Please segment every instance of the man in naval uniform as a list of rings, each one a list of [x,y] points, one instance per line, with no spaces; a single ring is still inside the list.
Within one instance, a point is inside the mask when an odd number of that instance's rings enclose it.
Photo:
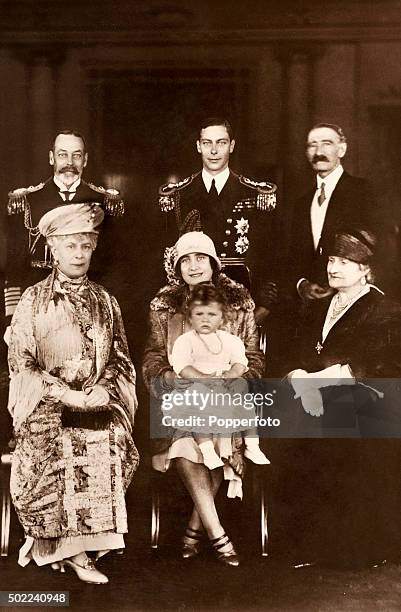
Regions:
[[[231,126],[227,120],[220,118],[209,118],[202,123],[196,146],[202,160],[202,170],[177,183],[171,183],[161,186],[159,190],[159,204],[162,212],[167,215],[167,231],[166,246],[173,244],[183,232],[200,229],[212,238],[226,274],[249,287],[257,305],[256,316],[260,323],[270,310],[275,298],[275,286],[271,280],[271,221],[267,213],[276,207],[276,185],[268,181],[256,182],[229,169],[229,158],[235,147],[235,142]],[[200,218],[200,225],[195,222]]]
[[[8,326],[23,291],[28,287],[43,279],[52,265],[50,252],[40,234],[37,226],[40,218],[49,210],[63,204],[90,202],[99,202],[106,214],[99,246],[94,255],[92,278],[109,287],[111,275],[110,262],[114,267],[116,254],[116,242],[113,217],[120,217],[124,212],[124,203],[118,191],[96,186],[83,180],[82,173],[87,164],[88,157],[83,136],[77,132],[66,130],[57,134],[49,154],[49,162],[53,169],[53,177],[38,185],[14,190],[9,193],[7,224],[7,248],[4,291],[6,324]],[[109,255],[113,252],[113,262]]]

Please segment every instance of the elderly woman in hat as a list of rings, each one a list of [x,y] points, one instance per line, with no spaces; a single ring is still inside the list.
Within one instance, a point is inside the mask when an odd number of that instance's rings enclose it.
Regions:
[[[132,438],[134,414],[136,409],[135,372],[129,354],[119,307],[115,299],[102,287],[88,280],[87,273],[98,236],[98,227],[104,218],[100,205],[84,203],[59,207],[46,213],[39,222],[39,231],[46,239],[53,257],[54,267],[50,277],[25,290],[12,320],[9,350],[10,390],[8,407],[12,415],[16,444],[12,462],[11,491],[13,502],[27,539],[20,551],[19,562],[23,567],[32,559],[40,566],[49,564],[56,570],[73,569],[83,582],[101,584],[109,581],[97,568],[87,552],[95,553],[96,560],[110,550],[123,549],[127,520],[124,495],[138,463],[138,454]]]
[[[326,387],[351,385],[351,393],[355,390],[354,383],[360,379],[399,377],[400,359],[397,350],[399,341],[400,307],[385,296],[383,292],[371,283],[373,279],[376,247],[376,238],[371,231],[360,229],[348,229],[336,234],[327,265],[328,282],[334,293],[329,297],[312,304],[304,322],[300,353],[301,368],[291,372],[289,378],[297,396],[301,398],[304,411],[313,417],[325,416],[324,401]],[[374,402],[382,394],[368,388]],[[333,388],[328,395],[333,398]],[[330,404],[325,408],[330,411]]]
[[[174,342],[181,335],[191,329],[186,305],[193,288],[202,283],[213,283],[225,297],[228,305],[228,317],[223,329],[241,338],[245,345],[248,369],[244,376],[248,378],[259,378],[264,372],[264,357],[258,347],[258,337],[254,316],[254,303],[247,289],[221,273],[221,264],[211,239],[202,232],[194,231],[181,236],[170,254],[173,261],[165,267],[171,283],[161,289],[150,304],[150,332],[144,356],[143,371],[145,381],[153,397],[160,398],[180,384],[171,364],[171,355]],[[175,429],[167,439],[154,440],[153,468],[166,472],[172,460],[194,503],[194,508],[183,539],[182,557],[186,559],[196,556],[200,552],[204,538],[209,538],[219,560],[228,565],[235,566],[239,564],[238,556],[221,523],[213,501],[222,482],[223,476],[229,481],[228,496],[241,495],[240,482],[243,472],[242,435],[232,433],[232,443],[225,467],[209,470],[204,464],[201,452],[190,432],[179,431]],[[187,380],[180,383],[187,384]]]
[[[384,296],[382,291],[372,284],[374,266],[377,261],[377,241],[373,233],[364,229],[348,229],[338,232],[328,258],[327,271],[329,284],[334,294],[311,305],[304,323],[297,369],[292,371],[288,377],[299,403],[299,420],[293,412],[293,418],[299,428],[294,434],[299,437],[317,436],[332,439],[291,442],[282,461],[291,461],[287,468],[296,490],[297,503],[294,507],[296,539],[308,548],[307,556],[347,565],[364,565],[387,556],[390,552],[389,541],[397,547],[396,525],[399,463],[399,442],[394,439],[381,440],[376,438],[400,437],[399,397],[395,397],[387,379],[398,379],[401,375],[401,307]]]

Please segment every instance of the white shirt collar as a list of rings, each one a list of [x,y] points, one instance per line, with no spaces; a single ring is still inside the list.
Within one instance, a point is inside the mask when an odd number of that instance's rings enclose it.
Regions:
[[[53,176],[53,180],[55,184],[59,189],[60,191],[64,191],[75,192],[77,189],[81,181],[80,177],[73,183],[71,185],[68,189],[64,184],[57,176]]]
[[[340,163],[330,174],[323,178],[317,175],[317,188],[312,202],[310,211],[311,221],[311,226],[314,246],[315,250],[318,248],[330,200],[336,186],[344,171],[342,166]],[[318,205],[318,197],[321,191],[321,187],[324,182],[324,189],[325,199],[322,205]]]
[[[228,167],[223,170],[223,171],[216,175],[212,175],[203,168],[202,173],[202,177],[205,187],[209,193],[211,186],[213,178],[215,181],[215,186],[219,195],[229,177],[230,172]]]
[[[325,185],[325,189],[326,195],[328,191],[332,192],[336,186],[344,171],[344,169],[340,163],[332,172],[325,177],[321,177],[317,174],[317,189],[321,189],[321,184],[324,183]]]

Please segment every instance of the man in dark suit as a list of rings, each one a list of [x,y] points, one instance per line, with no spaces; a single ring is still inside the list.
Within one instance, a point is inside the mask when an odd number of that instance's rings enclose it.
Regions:
[[[116,257],[116,241],[111,218],[121,216],[124,212],[124,204],[117,190],[98,187],[83,180],[82,175],[88,159],[84,138],[80,133],[68,130],[57,133],[49,154],[49,162],[53,169],[53,176],[38,185],[14,190],[9,193],[7,212],[7,248],[4,291],[6,324],[8,326],[23,291],[28,287],[43,279],[48,273],[52,265],[50,253],[37,227],[40,218],[48,211],[65,203],[99,202],[106,213],[102,238],[94,257],[94,278],[107,285],[106,276],[111,260],[110,253],[113,253],[113,265]]]
[[[343,169],[342,160],[347,150],[347,142],[342,129],[337,125],[322,123],[313,127],[308,135],[306,155],[316,174],[316,182],[313,188],[295,203],[293,214],[290,248],[290,274],[300,296],[306,300],[324,298],[332,292],[327,285],[327,249],[337,229],[344,225],[377,229],[375,221],[377,211],[372,192],[366,180],[352,176]]]
[[[270,267],[271,261],[272,221],[266,213],[275,208],[275,196],[276,186],[269,181],[257,182],[229,170],[229,155],[234,151],[235,143],[231,126],[227,120],[220,118],[209,118],[202,123],[196,146],[202,160],[202,170],[179,182],[161,186],[159,192],[159,202],[162,212],[167,213],[166,223],[167,229],[166,246],[174,244],[180,235],[185,232],[198,229],[203,231],[211,237],[224,267],[224,271],[235,280],[249,284],[248,274],[246,268],[250,269],[251,290],[258,307],[257,315],[262,319],[270,308],[275,292],[273,284],[268,280],[272,273]]]

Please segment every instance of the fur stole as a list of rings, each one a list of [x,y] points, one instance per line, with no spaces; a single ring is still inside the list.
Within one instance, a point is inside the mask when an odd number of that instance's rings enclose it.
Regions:
[[[217,282],[217,288],[225,294],[229,307],[235,310],[253,311],[256,306],[249,292],[243,285],[232,280],[224,274],[220,272]],[[168,285],[161,288],[150,304],[150,309],[154,311],[168,310],[171,313],[183,311],[188,291],[187,285],[183,283],[178,286]]]

